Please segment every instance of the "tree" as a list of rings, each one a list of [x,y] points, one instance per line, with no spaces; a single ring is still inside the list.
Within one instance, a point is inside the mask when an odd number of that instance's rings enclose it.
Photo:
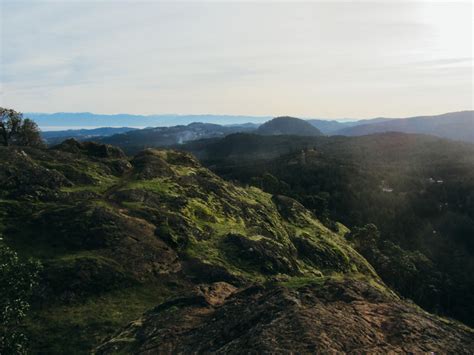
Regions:
[[[0,107],[0,145],[7,146],[11,145],[28,146],[42,146],[43,144],[37,124],[32,120],[28,118],[23,119],[23,114],[14,110]]]
[[[21,330],[21,324],[30,305],[29,301],[36,286],[38,281],[38,277],[41,267],[38,261],[31,260],[22,261],[15,252],[0,242],[0,354],[20,354],[27,353],[26,344],[26,337]]]
[[[352,231],[346,237],[351,243],[355,249],[359,252],[372,263],[376,257],[381,253],[378,247],[379,242],[381,238],[380,233],[376,225],[370,223],[360,227],[354,227]]]

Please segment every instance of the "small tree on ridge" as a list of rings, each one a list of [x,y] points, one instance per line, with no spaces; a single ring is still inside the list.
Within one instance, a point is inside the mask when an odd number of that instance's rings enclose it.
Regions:
[[[12,109],[0,107],[0,145],[7,146],[13,145],[24,146],[42,146],[44,144],[41,138],[39,129],[36,123],[32,120],[28,118],[23,119],[23,114]]]

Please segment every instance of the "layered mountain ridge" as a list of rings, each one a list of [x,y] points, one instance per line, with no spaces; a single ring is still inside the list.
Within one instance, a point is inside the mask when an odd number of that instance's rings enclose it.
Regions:
[[[373,122],[367,123],[361,122],[361,124],[350,127],[343,128],[336,131],[332,134],[351,136],[360,136],[370,134],[388,132],[397,132],[410,133],[427,134],[461,141],[474,142],[474,111],[462,111],[433,116],[423,116],[398,119],[392,119],[380,122]]]
[[[360,120],[347,120],[342,121],[319,119],[302,119],[291,117],[279,117],[263,122],[263,118],[248,117],[248,121],[230,122],[220,120],[216,117],[198,116],[189,116],[192,120],[184,121],[176,117],[165,125],[157,121],[150,121],[145,129],[121,128],[103,128],[60,131],[47,131],[47,125],[42,136],[49,145],[59,144],[63,139],[74,138],[82,141],[87,139],[120,146],[130,154],[134,154],[143,149],[153,147],[165,147],[205,138],[223,137],[232,133],[245,132],[251,132],[263,135],[281,135],[318,136],[322,134],[330,136],[358,136],[377,133],[394,132],[427,134],[459,141],[474,142],[474,111],[461,111],[432,116],[425,116],[402,118],[380,118]],[[140,126],[140,116],[130,116],[127,121],[117,121],[113,124],[126,123],[131,126]],[[51,115],[52,122],[60,118],[64,119],[68,118],[69,114],[55,114]],[[88,126],[88,119],[84,118],[83,125]],[[48,122],[48,115],[41,116]],[[81,118],[76,124],[81,127]],[[100,120],[95,124],[100,124]]]

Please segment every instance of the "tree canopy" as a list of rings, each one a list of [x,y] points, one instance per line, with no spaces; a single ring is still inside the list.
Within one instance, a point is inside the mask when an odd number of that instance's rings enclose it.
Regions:
[[[13,145],[22,146],[41,146],[44,144],[41,138],[39,129],[36,123],[32,120],[28,118],[23,118],[23,114],[12,109],[0,107],[0,145],[7,146]]]

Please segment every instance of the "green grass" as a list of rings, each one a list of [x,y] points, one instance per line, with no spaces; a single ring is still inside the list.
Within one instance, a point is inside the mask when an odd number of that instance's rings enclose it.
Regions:
[[[115,184],[119,182],[120,178],[106,173],[104,172],[104,168],[101,164],[89,161],[77,160],[68,164],[52,162],[41,162],[41,164],[47,168],[57,171],[66,175],[67,176],[67,172],[75,171],[78,174],[82,174],[87,176],[95,182],[92,184],[77,185],[70,187],[65,187],[61,188],[61,191],[66,192],[73,192],[90,191],[100,193],[104,192]]]
[[[70,193],[88,191],[98,193],[103,193],[107,191],[110,187],[114,186],[115,182],[116,181],[111,181],[107,183],[103,183],[96,185],[77,185],[70,187],[65,187],[61,188],[62,193],[63,192]]]
[[[179,196],[179,185],[167,179],[159,178],[148,180],[132,181],[123,186],[123,188],[132,189],[142,189],[150,191],[159,194],[164,195],[175,196],[173,197]]]
[[[126,208],[130,210],[139,210],[144,208],[148,208],[144,203],[140,202],[134,202],[124,201],[120,203]]]
[[[186,176],[195,175],[196,173],[196,168],[186,167],[188,166],[174,165],[170,165],[170,167],[174,173],[178,176]]]
[[[310,285],[315,285],[322,286],[326,282],[330,280],[341,282],[344,280],[349,280],[351,279],[365,282],[369,284],[386,295],[392,297],[398,298],[394,292],[387,287],[382,283],[376,281],[372,278],[364,274],[358,273],[351,274],[339,273],[334,273],[328,276],[314,277],[302,276],[304,277],[292,277],[282,281],[277,282],[276,284],[289,288],[298,289],[298,288]]]
[[[230,233],[237,233],[246,235],[246,228],[243,221],[229,218],[219,215],[220,211],[216,211],[210,210],[204,202],[196,200],[191,201],[186,208],[186,215],[196,227],[197,230],[205,230],[209,233],[208,237],[199,240],[193,237],[190,238],[185,251],[188,256],[198,259],[208,264],[222,266],[235,275],[242,276],[248,280],[259,281],[263,281],[264,277],[249,264],[244,261],[233,258],[229,259],[230,253],[226,253],[223,249],[227,248],[226,243],[223,243],[223,238]],[[208,214],[213,216],[216,220],[212,221],[205,217],[203,219],[197,216],[203,217],[204,212],[202,211],[196,214],[195,209],[203,209]]]
[[[130,322],[140,317],[143,312],[152,308],[172,296],[173,292],[167,289],[163,285],[155,283],[148,283],[144,285],[112,292],[105,295],[93,298],[88,298],[86,302],[70,305],[54,305],[44,309],[34,310],[29,315],[26,325],[26,331],[30,340],[32,353],[59,354],[87,354],[106,337],[113,335],[116,331]]]
[[[76,160],[66,163],[58,162],[44,161],[38,162],[43,166],[47,168],[52,170],[56,170],[61,173],[67,172],[73,170],[79,173],[84,174],[90,177],[94,180],[98,182],[112,178],[116,178],[115,177],[104,172],[104,167],[102,164],[88,160]]]

